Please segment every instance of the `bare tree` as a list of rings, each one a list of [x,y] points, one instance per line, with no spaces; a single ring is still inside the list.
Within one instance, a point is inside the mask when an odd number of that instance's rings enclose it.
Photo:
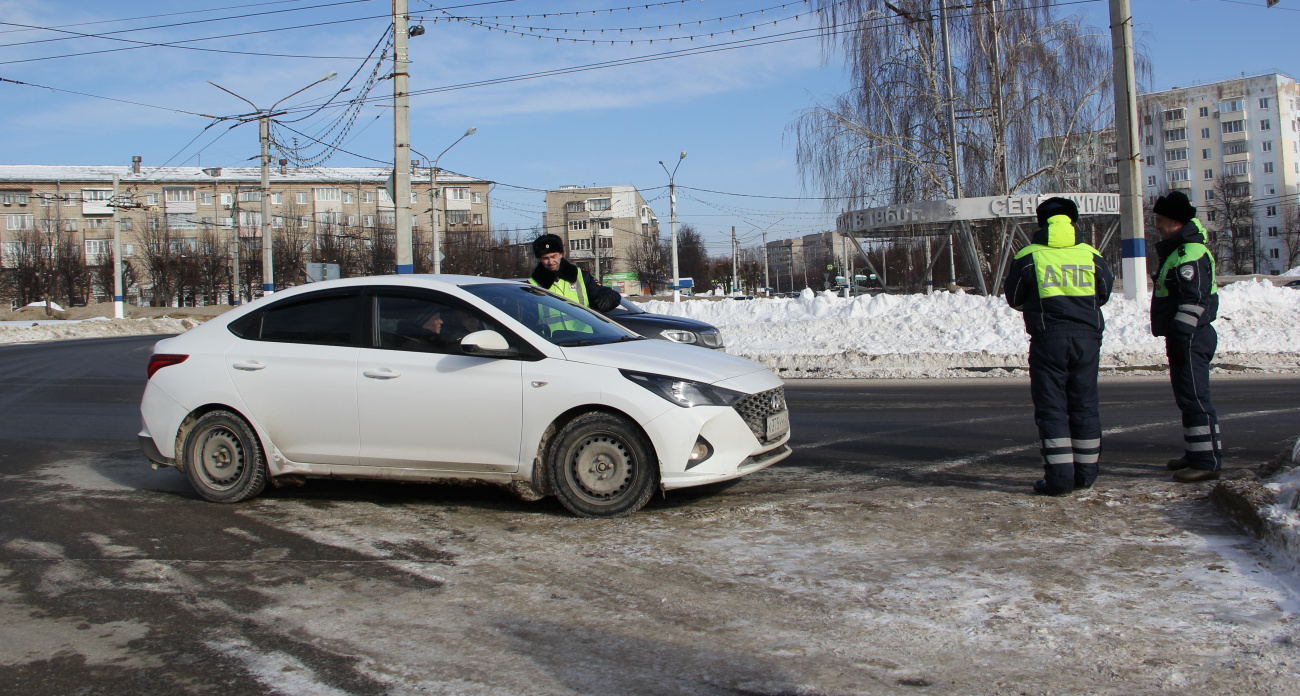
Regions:
[[[1215,180],[1212,190],[1214,197],[1207,209],[1207,231],[1212,233],[1208,243],[1220,267],[1231,270],[1232,274],[1246,274],[1256,272],[1258,247],[1255,236],[1255,211],[1249,183],[1243,177],[1221,176]]]
[[[629,253],[629,260],[632,272],[636,273],[640,282],[649,288],[650,294],[656,294],[672,281],[667,277],[671,271],[669,267],[669,250],[661,237],[655,234],[646,233],[639,234]]]
[[[692,224],[682,224],[678,230],[678,267],[681,278],[692,278],[697,287],[712,284],[712,276],[709,255],[703,241],[703,237]]]
[[[222,289],[229,286],[231,278],[231,259],[225,245],[221,241],[215,230],[206,226],[199,234],[195,256],[198,289],[207,304],[220,304],[219,296]]]
[[[171,231],[159,216],[151,216],[146,221],[145,228],[140,234],[142,258],[152,286],[151,306],[169,306],[179,293],[181,283],[180,250],[173,242]]]
[[[20,307],[45,298],[49,281],[52,254],[45,235],[33,229],[16,231],[7,246],[5,260],[11,291],[17,299]]]
[[[1283,205],[1283,223],[1280,230],[1280,253],[1283,271],[1300,266],[1300,206],[1293,203]]]

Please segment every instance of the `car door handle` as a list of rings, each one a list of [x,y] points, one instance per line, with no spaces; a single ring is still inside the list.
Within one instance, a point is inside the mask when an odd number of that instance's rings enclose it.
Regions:
[[[390,379],[400,377],[402,373],[385,368],[380,370],[366,370],[362,372],[365,377],[376,379]]]
[[[237,362],[232,365],[234,369],[246,371],[254,371],[264,369],[267,365],[254,361],[250,361],[248,362]]]

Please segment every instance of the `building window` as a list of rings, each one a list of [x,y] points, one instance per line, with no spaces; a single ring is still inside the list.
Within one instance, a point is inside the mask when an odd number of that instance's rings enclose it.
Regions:
[[[1225,145],[1224,155],[1227,156],[1239,154],[1243,154],[1248,152],[1248,142],[1244,141],[1234,141]]]
[[[1266,131],[1271,130],[1271,119],[1262,119],[1260,122],[1260,131]]]
[[[272,216],[272,227],[278,229],[282,229],[284,226],[284,218],[281,216]]]
[[[587,200],[588,211],[603,211],[610,210],[612,206],[611,199],[609,198],[595,198]]]
[[[1177,108],[1175,109],[1167,110],[1163,112],[1163,117],[1164,121],[1185,120],[1185,108]]]
[[[315,201],[339,201],[341,197],[341,191],[337,188],[314,188],[313,190]]]
[[[1155,157],[1153,156],[1149,156],[1146,158],[1146,162],[1147,166],[1155,166]]]
[[[1259,99],[1259,107],[1262,109],[1269,109],[1270,99],[1266,97]]]
[[[1143,124],[1148,126],[1151,125],[1151,115],[1149,114],[1144,114],[1143,117]]]
[[[599,236],[598,239],[598,248],[603,249],[613,249],[613,236]]]
[[[234,217],[224,217],[220,219],[220,227],[224,229],[230,229],[234,227]]]
[[[1205,169],[1203,172],[1203,176],[1204,180],[1212,180],[1214,177],[1214,173],[1213,169]],[[1207,191],[1208,194],[1213,192]]]
[[[1275,195],[1275,187],[1272,183],[1264,186],[1265,194],[1270,196]]]
[[[1221,124],[1223,134],[1232,134],[1244,132],[1244,120],[1236,120],[1234,121],[1226,121]]]
[[[1275,248],[1268,250],[1269,254],[1269,258],[1274,259],[1278,259],[1280,255],[1279,254],[1279,249]]]
[[[229,207],[232,203],[232,194],[228,193],[221,193],[219,198],[221,205]]]
[[[34,216],[29,214],[27,215],[7,215],[7,229],[12,231],[27,230],[32,230],[34,226]]]
[[[482,193],[477,191],[472,193],[472,203],[477,204],[482,204]]]
[[[573,220],[569,222],[568,227],[569,231],[583,231],[587,230],[587,220]]]
[[[1230,113],[1242,111],[1244,110],[1244,104],[1243,100],[1234,100],[1220,103],[1220,113]]]
[[[1202,159],[1212,159],[1212,150],[1207,148],[1202,150]]]
[[[1154,137],[1149,135],[1145,137],[1145,145],[1150,146],[1154,145]]]
[[[68,207],[72,207],[77,205],[79,201],[78,195],[69,193],[71,194],[64,194],[63,199],[63,205]]]
[[[469,189],[466,187],[446,187],[444,190],[444,194],[447,198],[447,200],[462,201],[469,201]]]
[[[1266,217],[1276,217],[1277,213],[1278,205],[1267,205],[1266,208]]]
[[[131,218],[127,217],[123,217],[119,219],[122,232],[123,231],[133,231],[133,223]]]
[[[1279,236],[1279,228],[1276,226],[1271,226],[1267,228],[1267,236],[1271,237],[1275,237]]]
[[[191,202],[195,201],[195,193],[193,189],[189,188],[168,188],[164,189],[165,201],[169,203],[186,202]]]
[[[103,240],[105,239],[91,240],[89,239],[85,241],[85,256],[88,261],[95,262],[102,258],[108,259],[112,254],[112,240]]]
[[[198,194],[198,203],[202,205],[208,206],[212,205],[213,197],[212,192],[202,192]]]
[[[395,211],[380,211],[378,221],[381,226],[395,226]]]
[[[1175,128],[1177,129],[1165,130],[1164,133],[1164,139],[1167,141],[1183,141],[1187,140],[1186,132],[1186,128]]]
[[[1215,196],[1215,192],[1212,190],[1206,190],[1204,193],[1204,197],[1207,202],[1214,200]]]
[[[413,191],[410,195],[410,203],[414,204],[418,203],[418,193]]]
[[[570,251],[590,251],[592,248],[590,238],[579,238],[577,239],[571,239],[569,243]]]
[[[448,210],[446,214],[448,225],[469,225],[472,218],[470,211],[464,210]]]
[[[483,214],[479,213],[475,213],[473,216],[473,225],[483,225],[484,221]]]
[[[362,203],[374,203],[374,193],[371,191],[363,191],[362,194]]]
[[[346,204],[350,204],[354,203],[354,194],[351,192],[346,192],[346,191],[342,193],[342,203]]]
[[[153,206],[157,206],[159,202],[158,193],[150,193],[146,195],[146,205]]]
[[[54,194],[40,193],[37,196],[39,204],[43,207],[48,207],[54,205],[55,198]]]
[[[1179,148],[1166,151],[1166,162],[1184,161],[1188,159],[1188,148]]]
[[[239,202],[261,202],[261,194],[260,190],[250,189],[240,189],[238,195]]]
[[[1210,128],[1202,128],[1200,137],[1203,139],[1208,139],[1211,137],[1211,133]]]
[[[1174,169],[1167,172],[1168,181],[1172,182],[1189,181],[1189,170],[1185,168],[1181,169]]]
[[[1243,176],[1248,174],[1249,166],[1247,162],[1237,162],[1224,165],[1223,171],[1223,175],[1228,177],[1239,176]]]
[[[574,213],[575,212],[585,212],[585,201],[568,201],[565,207],[566,212]]]
[[[1267,174],[1268,173],[1274,173],[1274,162],[1265,162],[1263,165],[1263,172]]]
[[[1204,118],[1209,117],[1209,107],[1203,106],[1199,108],[1199,117]]]
[[[301,205],[306,205],[309,201],[309,197],[307,192],[296,192],[295,196],[295,200],[296,204]]]
[[[1147,182],[1148,186],[1155,186],[1156,184],[1156,177],[1154,176],[1149,176]]]
[[[600,220],[598,230],[611,230],[611,221],[607,220]]]
[[[363,215],[362,217],[363,227],[368,228],[373,228],[375,225],[375,215]]]
[[[1273,149],[1272,145],[1272,141],[1265,140],[1262,144],[1262,152],[1271,152]]]
[[[283,194],[279,192],[270,194],[271,203],[274,205],[281,205],[283,198]]]
[[[391,203],[392,199],[390,198],[386,189],[377,189],[376,192],[378,199],[380,203]]]
[[[1217,211],[1213,210],[1207,211],[1207,220],[1211,222],[1216,221],[1217,217]]]

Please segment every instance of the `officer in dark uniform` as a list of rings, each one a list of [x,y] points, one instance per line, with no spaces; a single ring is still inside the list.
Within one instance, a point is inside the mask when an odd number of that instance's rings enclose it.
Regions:
[[[599,312],[607,312],[618,306],[621,301],[621,295],[618,291],[600,284],[587,272],[564,258],[564,241],[556,234],[544,234],[533,241],[533,250],[538,262],[528,280],[530,284],[550,291],[581,305],[589,307]]]
[[[1219,479],[1222,462],[1222,448],[1216,412],[1210,400],[1209,385],[1209,366],[1217,346],[1217,335],[1212,324],[1217,315],[1218,301],[1214,259],[1205,244],[1207,236],[1201,222],[1195,218],[1196,209],[1182,192],[1174,191],[1157,199],[1154,208],[1156,226],[1162,240],[1156,245],[1160,264],[1151,303],[1152,334],[1165,337],[1173,392],[1182,416],[1185,452],[1183,456],[1168,462],[1175,480],[1187,483]]]
[[[1098,251],[1084,242],[1074,226],[1079,217],[1075,202],[1058,196],[1042,202],[1036,210],[1040,228],[1014,258],[1003,287],[1009,306],[1023,312],[1026,329],[1031,336],[1029,357],[1031,390],[1046,476],[1034,484],[1033,490],[1040,495],[1062,495],[1092,486],[1098,474],[1102,432],[1099,418],[1097,382],[1104,323],[1101,306],[1109,300],[1114,277]]]

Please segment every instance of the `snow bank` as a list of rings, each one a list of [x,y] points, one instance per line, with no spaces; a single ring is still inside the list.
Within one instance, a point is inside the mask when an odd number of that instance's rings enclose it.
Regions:
[[[1266,539],[1294,561],[1300,564],[1300,510],[1296,509],[1300,506],[1300,439],[1297,439],[1290,454],[1290,461],[1293,467],[1283,471],[1264,486],[1276,494],[1276,503],[1260,511],[1267,525]]]
[[[149,319],[130,319],[22,322],[5,322],[0,327],[0,344],[34,342],[141,335],[178,334],[198,325],[198,321],[189,318],[177,319],[164,317]]]
[[[650,302],[643,305],[647,311],[699,319],[722,328],[729,352],[752,358],[798,377],[804,370],[829,374],[871,373],[880,376],[907,376],[910,372],[978,368],[1023,369],[1029,345],[1021,314],[1011,309],[1003,298],[943,292],[927,295],[879,295],[845,299],[828,292],[805,290],[800,297],[731,301]],[[1243,359],[1249,366],[1300,368],[1300,292],[1256,280],[1232,284],[1220,289],[1219,347],[1220,363],[1228,356]],[[1104,308],[1107,326],[1103,346],[1103,361],[1113,366],[1155,365],[1164,361],[1164,342],[1150,334],[1148,300],[1134,301],[1115,294]]]

